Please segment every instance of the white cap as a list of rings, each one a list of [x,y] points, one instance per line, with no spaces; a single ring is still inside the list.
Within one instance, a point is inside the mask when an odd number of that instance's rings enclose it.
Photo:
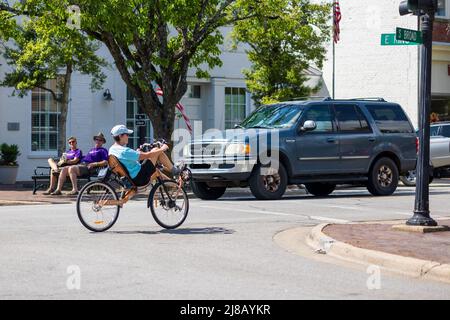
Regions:
[[[132,134],[133,132],[133,131],[128,129],[125,125],[115,125],[111,130],[111,135],[114,136],[118,136],[122,134]]]

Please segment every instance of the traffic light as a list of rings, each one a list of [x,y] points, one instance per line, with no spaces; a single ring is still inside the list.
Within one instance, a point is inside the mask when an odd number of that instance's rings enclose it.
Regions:
[[[421,11],[424,12],[436,12],[437,10],[438,4],[438,0],[403,0],[405,1],[401,1],[399,8],[400,15],[404,15],[411,14],[419,15]]]

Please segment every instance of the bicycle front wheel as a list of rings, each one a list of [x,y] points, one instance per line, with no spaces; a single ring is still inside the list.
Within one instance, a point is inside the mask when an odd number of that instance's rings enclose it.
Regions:
[[[184,189],[178,186],[177,182],[172,180],[164,180],[166,181],[159,182],[153,187],[149,195],[148,201],[148,205],[155,220],[161,227],[168,229],[173,229],[179,227],[185,220],[188,214],[189,208],[189,203],[187,195]]]
[[[111,228],[117,220],[119,215],[120,207],[118,204],[118,197],[114,189],[109,184],[102,182],[90,182],[81,189],[77,199],[77,212],[80,222],[88,229],[95,232],[102,232]]]

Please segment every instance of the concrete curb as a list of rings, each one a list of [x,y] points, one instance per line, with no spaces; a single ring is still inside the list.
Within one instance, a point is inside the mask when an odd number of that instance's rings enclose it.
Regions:
[[[326,235],[322,230],[330,224],[326,223],[317,226],[313,228],[307,237],[306,242],[311,247],[318,253],[326,254],[333,257],[356,263],[370,265],[376,265],[383,269],[397,273],[417,278],[426,279],[444,282],[450,284],[450,265],[436,262],[401,256],[383,252],[360,248],[336,240]]]

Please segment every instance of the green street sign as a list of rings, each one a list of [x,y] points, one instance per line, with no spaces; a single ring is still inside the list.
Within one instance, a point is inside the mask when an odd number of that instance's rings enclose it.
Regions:
[[[421,44],[423,43],[423,39],[422,32],[420,31],[413,30],[400,28],[396,28],[396,39],[406,41],[413,42]]]
[[[396,34],[392,33],[393,34],[382,34],[381,37],[381,45],[384,46],[401,46],[418,45],[418,43],[405,41],[399,40],[396,39]]]

